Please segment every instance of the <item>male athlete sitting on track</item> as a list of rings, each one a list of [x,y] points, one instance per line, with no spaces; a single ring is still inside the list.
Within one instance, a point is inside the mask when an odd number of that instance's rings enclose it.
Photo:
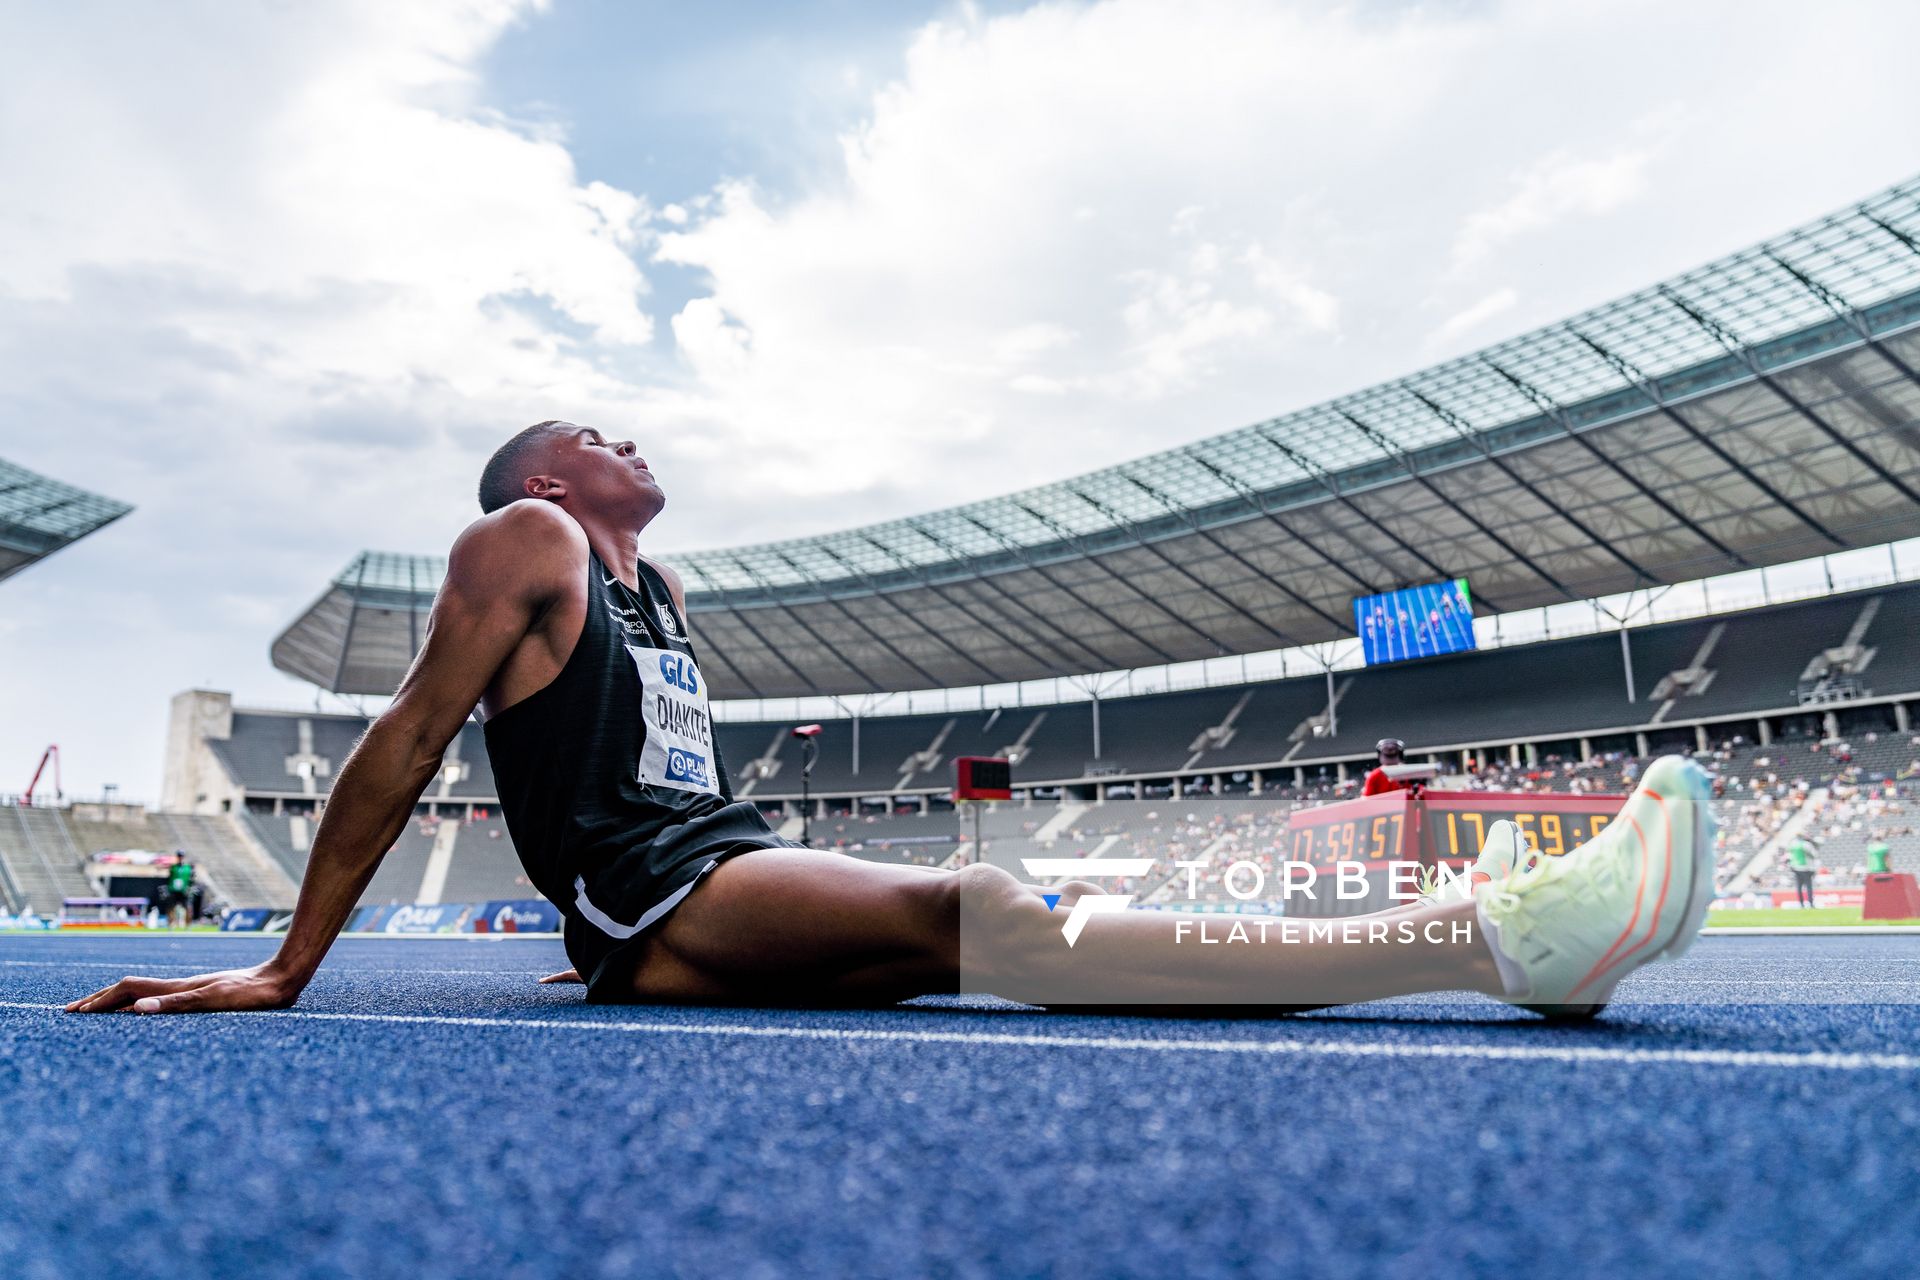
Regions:
[[[633,446],[566,423],[547,421],[519,433],[489,460],[479,488],[484,515],[457,539],[422,649],[390,708],[375,721],[339,774],[313,845],[293,922],[275,958],[254,967],[180,979],[126,978],[67,1007],[72,1011],[152,1013],[283,1008],[295,1003],[441,764],[444,750],[478,705],[508,827],[533,883],[564,911],[566,949],[592,1000],[798,1006],[870,1005],[965,989],[1051,1005],[1132,1006],[1149,1013],[1225,1003],[1279,1010],[1431,991],[1474,990],[1557,1015],[1593,1013],[1632,968],[1686,948],[1700,927],[1712,891],[1713,829],[1704,774],[1676,757],[1651,766],[1620,816],[1595,840],[1563,857],[1531,859],[1508,831],[1489,841],[1478,866],[1492,880],[1470,890],[1462,880],[1387,913],[1397,929],[1265,945],[1202,945],[1193,936],[1206,917],[1167,910],[1093,913],[1072,947],[1039,890],[988,864],[935,872],[796,847],[774,834],[754,805],[734,802],[717,752],[677,576],[639,555],[638,537],[665,505],[662,490]],[[1095,885],[1061,885],[1067,907]]]

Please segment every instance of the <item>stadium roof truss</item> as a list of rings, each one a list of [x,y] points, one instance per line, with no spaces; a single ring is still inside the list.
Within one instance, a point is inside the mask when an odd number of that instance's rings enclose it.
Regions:
[[[809,538],[686,554],[673,560],[685,580],[711,688],[717,697],[855,694],[1039,679],[1253,652],[1352,636],[1352,596],[1464,575],[1482,611],[1506,612],[1709,576],[1920,535],[1920,177],[1835,215],[1573,318],[1386,384],[1098,472],[975,503]],[[391,693],[418,643],[422,613],[445,568],[438,558],[364,553],[274,645],[275,665],[341,693]]]
[[[0,581],[129,513],[130,505],[54,480],[0,458]]]

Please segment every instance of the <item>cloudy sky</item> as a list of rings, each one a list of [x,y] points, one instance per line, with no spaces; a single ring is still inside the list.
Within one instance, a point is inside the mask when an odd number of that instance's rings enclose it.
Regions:
[[[977,5],[924,0],[698,5],[599,0],[127,5],[0,2],[0,456],[138,505],[125,520],[0,586],[0,793],[21,788],[42,746],[62,743],[69,792],[157,797],[167,698],[197,684],[259,702],[312,705],[312,692],[270,669],[268,642],[360,548],[441,552],[470,517],[481,460],[518,425],[557,415],[636,437],[670,494],[655,552],[805,533],[983,496],[1242,425],[1549,321],[1838,207],[1920,170],[1916,6],[1735,0],[1316,5],[1207,0]]]

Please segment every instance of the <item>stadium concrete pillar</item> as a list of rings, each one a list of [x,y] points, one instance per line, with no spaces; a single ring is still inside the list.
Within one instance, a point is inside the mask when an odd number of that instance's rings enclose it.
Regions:
[[[1216,773],[1211,776],[1212,792],[1217,797],[1223,793],[1223,774]]]
[[[1910,718],[1908,709],[1905,703],[1896,702],[1893,706],[1896,727],[1896,731],[1901,734],[1907,734],[1911,732]]]
[[[1710,751],[1708,730],[1704,724],[1695,725],[1696,732],[1696,747],[1699,752],[1704,753]]]
[[[1264,772],[1257,770],[1252,773],[1250,794],[1257,796],[1264,794]]]
[[[1470,774],[1474,772],[1474,755],[1470,749],[1461,749],[1460,754],[1460,773],[1465,774]]]
[[[1645,732],[1635,732],[1636,755],[1645,757],[1651,754],[1649,738]]]
[[[1757,723],[1757,745],[1766,746],[1771,744],[1772,736],[1770,721],[1763,717]]]
[[[919,811],[922,816],[928,815],[931,811],[930,796],[923,794],[919,798]]]
[[[1539,754],[1537,744],[1527,742],[1523,747],[1525,762],[1529,767],[1537,767],[1539,763]]]
[[[1831,710],[1824,713],[1822,717],[1822,723],[1826,737],[1830,739],[1836,739],[1840,736],[1838,723],[1837,714]]]
[[[1348,767],[1345,761],[1339,761],[1336,765],[1336,777],[1339,782],[1344,783],[1349,779]]]
[[[1304,790],[1305,786],[1305,771],[1303,766],[1296,766],[1294,769],[1294,785],[1296,789]]]
[[[1637,702],[1635,686],[1634,672],[1627,628],[1623,624],[1619,633],[1628,703]]]
[[[1510,743],[1508,751],[1509,764],[1518,767],[1522,762],[1520,744],[1516,743]]]
[[[1590,738],[1582,737],[1578,741],[1580,756],[1583,761],[1592,758],[1593,754]]]

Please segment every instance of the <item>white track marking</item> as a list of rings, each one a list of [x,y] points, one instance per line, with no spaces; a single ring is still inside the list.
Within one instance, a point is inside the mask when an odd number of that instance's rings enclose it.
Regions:
[[[529,1031],[566,1031],[644,1035],[803,1040],[845,1043],[887,1043],[1241,1055],[1663,1065],[1908,1072],[1920,1071],[1920,1054],[1796,1052],[1490,1045],[1175,1039],[831,1028],[734,1024],[684,1024],[637,1021],[538,1020],[456,1016],[346,1013],[289,1010],[265,1014],[208,1014],[201,1017],[255,1017],[263,1021],[288,1019]],[[0,1000],[0,1008],[57,1012],[61,1005]]]
[[[189,976],[208,970],[208,963],[163,962],[151,963],[128,961],[48,961],[0,960],[0,967],[26,967],[68,969],[90,968],[115,970],[125,974],[144,976],[146,972],[173,969],[184,970]],[[481,970],[446,968],[383,968],[362,966],[352,967],[329,968],[328,973],[336,975],[353,974],[505,977],[518,979],[536,971],[543,974],[552,971],[551,966],[541,966],[536,969]]]

